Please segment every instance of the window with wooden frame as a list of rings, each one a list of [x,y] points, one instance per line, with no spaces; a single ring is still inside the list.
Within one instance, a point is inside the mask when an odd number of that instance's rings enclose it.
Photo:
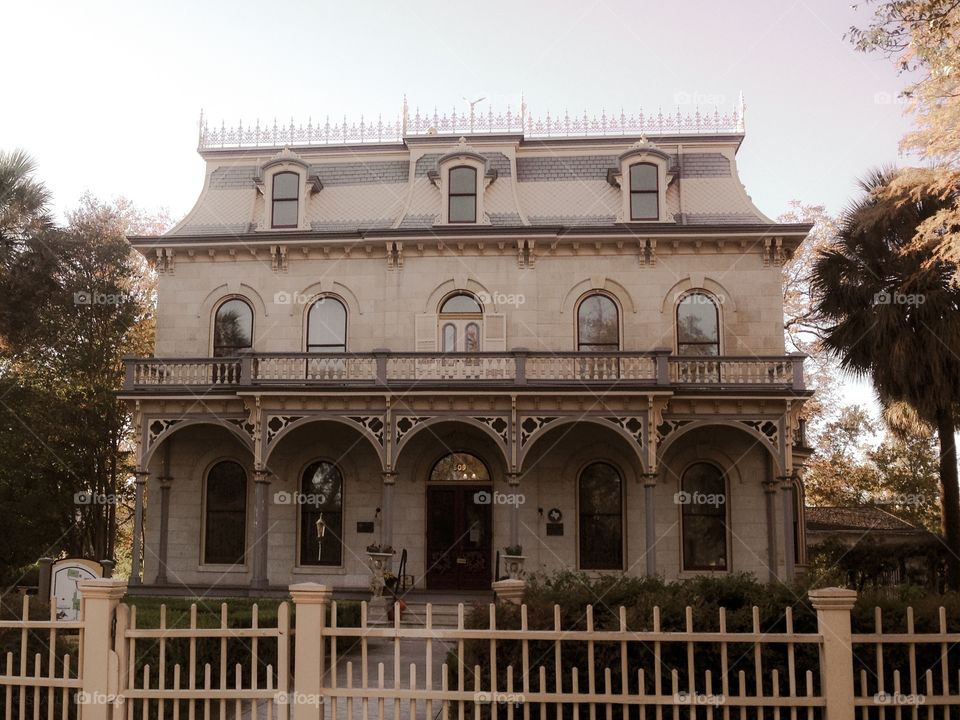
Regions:
[[[654,220],[659,219],[659,200],[658,167],[651,163],[637,163],[630,166],[629,173],[630,203],[630,214],[631,220]]]
[[[272,203],[271,228],[298,228],[299,217],[300,175],[295,172],[286,171],[277,173],[273,176],[271,197]]]
[[[234,461],[225,460],[215,464],[208,472],[205,491],[205,527],[203,549],[203,564],[232,565],[243,565],[245,556],[246,502],[246,472],[240,464]]]
[[[458,166],[450,169],[448,176],[448,222],[453,223],[475,223],[477,219],[477,172],[475,168],[467,166]]]
[[[623,483],[619,472],[610,464],[603,462],[593,462],[582,471],[578,480],[578,509],[579,567],[585,570],[618,570],[623,568]]]

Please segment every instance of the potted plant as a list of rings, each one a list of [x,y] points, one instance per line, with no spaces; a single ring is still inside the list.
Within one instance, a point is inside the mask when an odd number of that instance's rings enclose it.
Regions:
[[[522,580],[525,574],[524,569],[524,565],[525,557],[522,553],[522,545],[511,545],[504,548],[503,563],[505,573],[509,579],[518,580]]]
[[[366,550],[368,555],[370,568],[372,573],[370,587],[374,598],[379,598],[383,596],[383,592],[386,574],[390,572],[389,565],[394,553],[392,546],[375,543],[367,546]]]

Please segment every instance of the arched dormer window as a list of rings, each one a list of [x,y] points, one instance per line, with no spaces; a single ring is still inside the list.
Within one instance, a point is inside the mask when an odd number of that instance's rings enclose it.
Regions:
[[[472,294],[460,292],[449,296],[441,303],[438,319],[441,348],[442,352],[479,352],[481,348],[481,331],[483,320],[483,310],[477,299]]]
[[[253,312],[250,305],[244,299],[232,298],[220,304],[215,312],[213,338],[213,357],[235,357],[240,351],[252,349],[253,344]]]
[[[679,355],[712,356],[720,356],[720,333],[719,310],[713,298],[704,292],[692,292],[685,295],[678,303],[676,313],[677,335],[677,351]]]
[[[649,141],[644,139],[633,145],[625,152],[619,156],[619,166],[608,171],[608,181],[616,187],[620,188],[622,196],[622,210],[620,216],[624,222],[664,222],[669,221],[666,204],[666,189],[676,174],[670,168],[671,156]]]
[[[630,220],[656,220],[659,216],[659,193],[658,170],[655,164],[647,162],[642,162],[631,165],[629,170]]]
[[[347,315],[344,305],[337,299],[333,297],[323,297],[312,304],[308,312],[307,323],[307,352],[336,353],[346,353]]]
[[[449,174],[448,209],[448,222],[453,223],[475,223],[477,219],[477,171],[474,167],[464,166],[458,166],[450,169]]]
[[[582,352],[614,352],[620,350],[619,331],[619,312],[616,303],[607,295],[600,293],[596,293],[585,296],[579,303],[577,313],[577,351]]]
[[[271,228],[297,228],[299,221],[300,174],[290,171],[284,171],[273,174],[271,197],[272,201],[271,218]]]

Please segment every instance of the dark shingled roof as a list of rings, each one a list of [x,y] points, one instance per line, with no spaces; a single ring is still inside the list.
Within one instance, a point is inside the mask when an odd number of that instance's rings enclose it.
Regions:
[[[891,533],[925,533],[927,532],[879,507],[872,506],[838,507],[809,507],[805,507],[806,527],[808,531],[819,532],[853,532],[876,531]]]

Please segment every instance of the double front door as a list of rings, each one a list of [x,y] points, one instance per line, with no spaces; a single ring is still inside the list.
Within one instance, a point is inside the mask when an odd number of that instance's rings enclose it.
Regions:
[[[427,488],[427,563],[426,582],[429,589],[489,590],[492,579],[492,509],[491,486],[436,485]]]

